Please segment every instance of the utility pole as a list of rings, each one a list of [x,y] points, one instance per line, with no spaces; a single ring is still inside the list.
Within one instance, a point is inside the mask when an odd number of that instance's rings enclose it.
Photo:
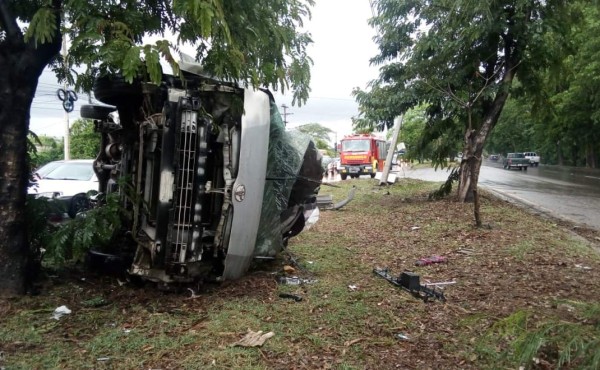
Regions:
[[[335,157],[336,159],[338,155],[338,151],[337,134],[337,130],[335,133],[335,137],[334,148]]]
[[[287,120],[287,116],[292,115],[294,114],[292,113],[288,113],[287,110],[289,107],[287,105],[283,104],[281,106],[283,109],[283,118],[284,126],[287,126],[288,121]]]
[[[387,179],[392,165],[393,155],[396,147],[399,134],[402,124],[403,120],[403,116],[398,116],[395,120],[394,131],[393,133],[392,144],[388,150],[386,159],[381,178],[379,185],[387,185]]]
[[[70,142],[69,138],[70,134],[69,123],[69,113],[65,109],[64,116],[65,120],[64,135],[64,159],[69,161],[70,157]],[[63,35],[62,46],[63,61],[65,72],[68,68],[67,59],[67,36],[66,31]],[[65,94],[65,98],[68,99],[68,87],[65,79],[64,88]]]

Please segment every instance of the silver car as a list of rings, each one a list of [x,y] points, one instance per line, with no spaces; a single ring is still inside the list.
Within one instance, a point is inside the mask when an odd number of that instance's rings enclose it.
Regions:
[[[272,258],[286,245],[289,238],[299,233],[315,207],[322,173],[319,154],[311,140],[299,133],[287,132],[272,96],[268,90],[243,89],[235,84],[216,81],[198,74],[195,66],[182,64],[183,79],[166,75],[160,85],[137,83],[129,84],[117,76],[100,78],[96,81],[94,92],[97,99],[110,106],[86,105],[81,108],[81,117],[95,119],[95,126],[102,136],[101,150],[94,164],[101,193],[117,193],[121,198],[128,217],[123,233],[131,236],[127,245],[118,246],[134,255],[128,272],[144,279],[163,283],[234,279],[243,275],[254,258]],[[119,252],[115,250],[101,250],[99,254]]]

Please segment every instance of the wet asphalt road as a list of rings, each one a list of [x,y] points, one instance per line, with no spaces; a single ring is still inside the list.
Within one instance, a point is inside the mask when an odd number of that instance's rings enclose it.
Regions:
[[[481,168],[479,185],[529,205],[542,212],[600,230],[600,170],[595,170],[565,167],[549,166],[530,167],[527,171],[511,170],[504,170],[500,163],[485,160]],[[423,169],[411,170],[403,169],[398,172],[398,176],[416,178],[432,181],[445,181],[449,173],[443,170]]]

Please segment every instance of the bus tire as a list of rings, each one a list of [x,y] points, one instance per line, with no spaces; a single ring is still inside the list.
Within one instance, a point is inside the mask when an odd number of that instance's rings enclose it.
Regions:
[[[347,174],[340,174],[342,180],[346,180],[347,178]]]
[[[375,178],[376,173],[375,175],[375,173],[371,173],[370,176],[372,179]]]

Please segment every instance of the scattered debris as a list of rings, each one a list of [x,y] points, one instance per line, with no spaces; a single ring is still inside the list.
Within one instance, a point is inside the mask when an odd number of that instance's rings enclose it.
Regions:
[[[110,359],[110,357],[100,357],[96,359],[98,360],[96,361],[102,362],[109,361]]]
[[[398,333],[394,335],[394,337],[400,340],[402,340],[409,341],[410,339],[407,335],[400,333]]]
[[[284,272],[287,274],[292,274],[296,272],[295,268],[289,265],[285,265],[283,268]]]
[[[318,281],[317,280],[305,279],[300,278],[296,276],[291,276],[289,277],[285,276],[281,276],[279,277],[278,278],[278,283],[280,284],[287,285],[291,285],[312,284]]]
[[[393,184],[396,182],[397,178],[397,174],[396,174],[389,172],[388,174],[387,181],[385,181],[389,184]],[[377,172],[375,176],[375,179],[380,181],[381,183],[382,176],[382,172]]]
[[[347,287],[351,290],[349,291],[355,291],[359,288],[358,287],[357,285],[350,285]]]
[[[411,226],[411,231],[419,230],[421,228],[417,226],[413,226],[412,228]]]
[[[575,264],[575,267],[581,269],[585,270],[589,270],[593,269],[591,267],[580,264]]]
[[[263,333],[263,331],[259,331],[255,332],[249,329],[247,333],[243,338],[236,342],[232,344],[232,346],[253,347],[262,346],[265,342],[267,340],[276,334],[273,332]]]
[[[122,331],[126,334],[129,334],[131,331],[131,329],[125,329]]]
[[[459,249],[454,252],[461,254],[470,255],[471,255],[475,254],[475,250],[470,248],[459,248]]]
[[[334,204],[332,195],[330,194],[317,195],[317,206],[324,210],[336,210],[340,209],[353,200],[356,191],[356,187],[354,185],[350,190],[347,198],[339,202]]]
[[[428,257],[418,259],[415,263],[416,266],[425,266],[433,264],[441,263],[445,263],[447,262],[447,258],[443,256],[436,255]]]
[[[432,283],[430,282],[424,283],[421,285],[426,286],[433,286],[437,287],[441,286],[448,285],[456,284],[456,281],[452,280],[453,281],[440,282],[436,282]]]
[[[64,305],[59,307],[58,307],[54,310],[52,318],[56,320],[58,320],[63,316],[70,314],[72,311],[69,309]]]
[[[280,276],[278,280],[278,281],[280,284],[289,285],[299,285],[302,283],[301,279],[295,276],[290,277]]]
[[[309,209],[305,210],[304,214],[305,218],[305,225],[303,229],[304,231],[308,230],[317,223],[320,217],[320,211],[318,205],[313,208],[314,209]]]
[[[200,296],[196,294],[195,290],[194,290],[191,288],[187,288],[188,291],[190,291],[190,295],[191,294],[189,298],[192,299],[194,299]]]
[[[401,273],[398,279],[392,276],[387,268],[383,269],[375,268],[373,272],[393,284],[400,287],[426,302],[427,302],[429,298],[435,298],[445,302],[445,298],[442,290],[433,283],[433,288],[420,284],[420,279],[419,275],[406,271]]]
[[[294,301],[298,302],[302,301],[303,298],[301,296],[293,294],[285,293],[280,293],[279,296],[281,298],[293,299]]]

